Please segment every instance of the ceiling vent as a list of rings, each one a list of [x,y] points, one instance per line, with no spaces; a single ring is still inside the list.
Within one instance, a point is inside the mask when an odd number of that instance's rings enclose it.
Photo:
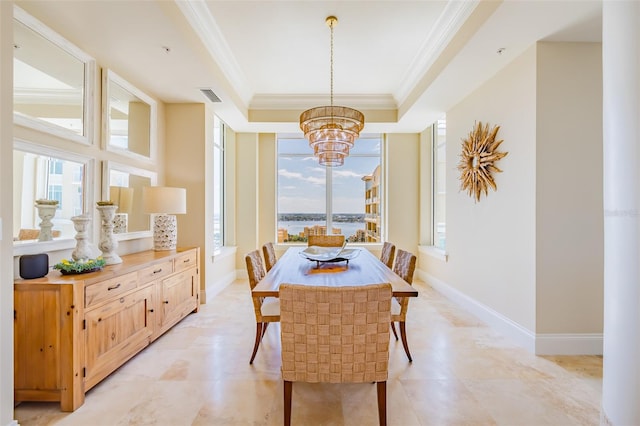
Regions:
[[[220,103],[221,101],[221,99],[210,89],[200,89],[200,90],[204,95],[206,97],[212,102],[215,103]]]

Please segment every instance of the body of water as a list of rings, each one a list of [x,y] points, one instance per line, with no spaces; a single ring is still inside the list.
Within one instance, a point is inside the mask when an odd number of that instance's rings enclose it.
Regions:
[[[292,235],[297,235],[302,232],[303,232],[305,227],[312,227],[315,225],[324,225],[324,222],[306,221],[280,221],[278,224],[278,228],[283,228],[287,229],[288,233]],[[357,229],[365,229],[365,222],[333,222],[333,227],[341,229],[343,235],[347,238],[356,234]]]

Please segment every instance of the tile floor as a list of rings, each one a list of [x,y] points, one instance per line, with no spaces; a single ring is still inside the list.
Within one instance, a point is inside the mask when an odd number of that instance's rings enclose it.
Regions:
[[[410,301],[407,328],[414,363],[408,363],[401,342],[391,341],[388,389],[388,421],[390,425],[598,425],[600,415],[602,358],[593,356],[567,357],[537,357],[516,346],[418,280],[419,297]],[[191,315],[89,392],[84,405],[72,413],[61,413],[57,403],[22,403],[16,407],[15,416],[22,426],[37,425],[281,425],[283,421],[282,386],[280,375],[279,327],[274,323],[268,330],[252,366],[248,364],[254,339],[255,321],[247,280],[237,280],[195,314]],[[297,425],[376,425],[377,419],[375,386],[367,384],[327,385],[298,383],[293,386],[292,424]]]

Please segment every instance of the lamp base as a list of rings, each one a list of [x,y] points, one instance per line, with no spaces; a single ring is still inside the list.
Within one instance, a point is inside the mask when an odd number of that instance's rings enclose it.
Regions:
[[[154,251],[175,250],[177,246],[177,219],[175,215],[165,214],[156,214],[154,220],[153,239],[154,237]]]

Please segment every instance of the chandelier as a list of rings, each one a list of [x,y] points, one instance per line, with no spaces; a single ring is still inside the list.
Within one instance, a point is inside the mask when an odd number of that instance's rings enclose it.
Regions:
[[[330,89],[330,106],[314,107],[303,112],[300,116],[300,127],[303,132],[320,164],[328,167],[341,166],[344,162],[364,126],[364,115],[359,111],[345,106],[333,106],[333,30],[339,20],[334,16],[328,16],[325,21],[331,32],[330,78],[331,82]]]

